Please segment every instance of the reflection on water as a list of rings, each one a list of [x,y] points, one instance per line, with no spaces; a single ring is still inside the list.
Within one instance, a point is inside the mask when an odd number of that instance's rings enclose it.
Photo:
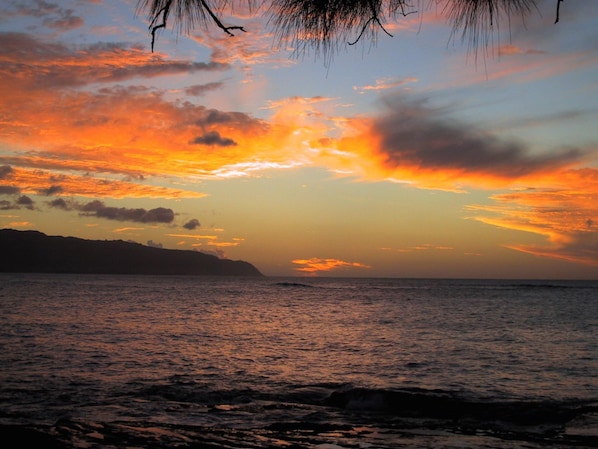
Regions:
[[[421,415],[441,421],[449,417],[437,415],[443,406],[462,424],[481,412],[471,401],[485,401],[486,423],[503,419],[502,400],[518,401],[506,414],[514,417],[517,411],[537,416],[536,401],[547,411],[547,401],[560,401],[549,414],[560,426],[578,412],[564,418],[565,411],[598,400],[598,351],[594,328],[598,322],[597,283],[585,282],[546,283],[530,282],[345,279],[253,279],[128,276],[0,275],[1,423],[54,423],[63,416],[85,419],[87,423],[140,420],[163,424],[272,429],[290,421],[312,426],[335,422],[335,431],[355,432],[356,424],[371,426],[371,420],[353,422],[344,410],[385,411],[384,426],[404,429],[405,421]],[[431,408],[421,407],[432,400]]]

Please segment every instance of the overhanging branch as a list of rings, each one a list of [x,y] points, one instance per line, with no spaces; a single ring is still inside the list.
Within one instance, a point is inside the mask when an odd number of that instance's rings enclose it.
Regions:
[[[555,24],[559,22],[560,6],[561,2],[565,1],[563,0],[557,0],[556,15]]]
[[[152,38],[151,43],[151,51],[154,51],[157,33],[161,29],[167,27],[167,24],[172,5],[175,0],[165,0],[162,7],[158,10],[157,8],[161,2],[155,1],[153,3],[156,12],[152,14],[152,18],[149,27]],[[200,0],[195,4],[201,11],[201,9],[208,14],[217,27],[221,29],[229,35],[234,37],[233,30],[247,31],[241,26],[225,26],[207,3],[206,0]],[[183,20],[185,19],[179,11],[179,20]],[[192,15],[190,12],[189,14],[190,18]]]
[[[224,31],[231,36],[235,35],[229,30],[240,30],[246,32],[243,26],[225,26],[213,12],[210,8],[206,3],[205,0],[201,0],[202,5],[216,24],[220,28]]]
[[[151,50],[153,54],[155,41],[156,33],[160,28],[165,28],[171,4],[172,4],[172,0],[168,0],[164,7],[158,11],[158,12],[154,17],[150,24],[152,40],[151,41]],[[162,23],[155,25],[156,22],[159,18],[162,14]]]

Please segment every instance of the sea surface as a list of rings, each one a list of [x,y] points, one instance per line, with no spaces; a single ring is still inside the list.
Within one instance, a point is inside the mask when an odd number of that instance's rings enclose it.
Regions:
[[[246,448],[250,449],[437,448],[598,448],[598,281],[452,280],[301,278],[259,278],[38,274],[0,274],[0,429],[4,447],[75,448]]]

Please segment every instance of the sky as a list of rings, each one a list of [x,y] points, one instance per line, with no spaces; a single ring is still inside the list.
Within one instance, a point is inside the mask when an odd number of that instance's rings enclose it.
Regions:
[[[300,42],[278,40],[261,13],[239,7],[222,17],[226,24],[243,25],[246,31],[229,36],[215,26],[183,30],[171,24],[158,32],[153,53],[147,13],[137,9],[137,0],[3,0],[0,28],[0,227],[97,240],[124,240],[161,248],[195,250],[252,263],[266,276],[329,276],[434,278],[598,279],[598,1],[561,2],[559,22],[555,24],[556,0],[541,0],[527,18],[501,22],[487,41],[476,48],[453,32],[442,7],[433,2],[406,16],[385,22],[375,39],[362,38],[355,46],[340,42],[334,52],[298,51]]]

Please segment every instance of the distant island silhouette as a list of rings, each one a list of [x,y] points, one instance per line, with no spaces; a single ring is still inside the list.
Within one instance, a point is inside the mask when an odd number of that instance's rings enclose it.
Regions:
[[[157,248],[120,240],[88,240],[74,237],[50,236],[38,231],[21,231],[3,228],[0,232],[0,272],[27,273],[55,273],[177,275],[253,276],[263,276],[257,268],[248,262],[225,259],[192,250],[177,250]]]

